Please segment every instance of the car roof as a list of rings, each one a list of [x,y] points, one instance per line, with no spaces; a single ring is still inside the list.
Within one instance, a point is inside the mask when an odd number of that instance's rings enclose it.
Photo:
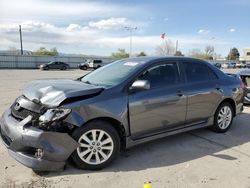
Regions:
[[[129,61],[133,61],[138,62],[140,61],[143,65],[144,66],[153,64],[158,61],[188,61],[197,62],[201,62],[205,64],[210,67],[213,71],[215,71],[218,76],[221,77],[225,76],[225,74],[220,70],[216,67],[210,63],[202,59],[192,58],[192,57],[174,56],[147,56],[143,57],[138,57],[125,59],[123,60]]]
[[[205,60],[190,57],[176,56],[146,56],[142,57],[137,57],[129,58],[126,60],[131,61],[143,61],[147,62],[163,60],[167,60],[170,61],[168,60],[172,61],[170,60],[177,61],[183,61],[188,60],[186,61],[190,60],[188,61],[193,60],[203,61]]]

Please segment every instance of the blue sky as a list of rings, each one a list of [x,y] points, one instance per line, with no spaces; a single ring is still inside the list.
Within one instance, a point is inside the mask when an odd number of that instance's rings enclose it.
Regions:
[[[178,40],[180,50],[187,55],[194,49],[198,49],[202,50],[208,45],[213,45],[217,53],[226,56],[231,48],[235,46],[242,52],[243,48],[250,46],[250,27],[248,23],[250,16],[250,1],[246,0],[212,0],[208,1],[202,0],[179,0],[171,1],[167,0],[151,1],[147,0],[141,1],[122,1],[118,0],[114,1],[110,0],[103,1],[57,0],[1,0],[0,5],[0,49],[7,49],[11,47],[19,48],[18,24],[21,24],[23,29],[24,48],[28,50],[34,50],[42,46],[49,48],[56,47],[60,52],[102,55],[108,55],[120,48],[124,48],[129,52],[129,33],[123,28],[127,26],[138,26],[137,30],[133,32],[133,52],[136,53],[143,51],[150,55],[155,55],[155,50],[156,46],[161,44],[160,34],[165,32],[168,39],[174,44]]]

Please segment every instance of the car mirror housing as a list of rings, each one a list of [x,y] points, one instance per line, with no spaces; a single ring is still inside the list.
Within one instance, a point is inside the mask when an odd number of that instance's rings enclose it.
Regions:
[[[150,88],[150,82],[147,80],[137,80],[131,85],[130,90],[132,91],[145,90],[149,90]]]

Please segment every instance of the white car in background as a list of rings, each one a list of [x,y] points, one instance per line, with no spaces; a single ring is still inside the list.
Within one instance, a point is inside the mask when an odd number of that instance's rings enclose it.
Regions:
[[[236,68],[246,68],[246,64],[241,62],[237,62],[236,64]]]
[[[223,63],[221,67],[225,69],[228,68],[228,63]]]
[[[227,63],[223,63],[222,65],[222,68],[236,68],[236,62],[231,62]]]

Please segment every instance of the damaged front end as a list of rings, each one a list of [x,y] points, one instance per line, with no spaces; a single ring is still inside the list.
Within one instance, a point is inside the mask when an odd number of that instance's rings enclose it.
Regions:
[[[0,122],[1,128],[1,138],[8,149],[11,156],[15,158],[18,161],[26,166],[36,170],[45,171],[60,170],[64,168],[66,161],[74,150],[78,147],[78,143],[69,135],[74,130],[74,125],[63,121],[71,112],[71,109],[53,108],[49,108],[41,104],[32,101],[21,95],[14,103],[3,115]]]
[[[55,79],[51,80],[38,80],[28,83],[23,92],[23,95],[16,99],[16,100],[10,108],[6,110],[0,121],[1,130],[0,128],[1,137],[4,143],[9,150],[10,155],[23,164],[35,170],[46,171],[59,170],[64,168],[66,161],[72,153],[79,145],[74,139],[70,136],[74,129],[84,124],[84,119],[78,113],[63,107],[71,103],[81,100],[84,100],[99,95],[103,90],[103,88],[77,81],[66,79]]]

